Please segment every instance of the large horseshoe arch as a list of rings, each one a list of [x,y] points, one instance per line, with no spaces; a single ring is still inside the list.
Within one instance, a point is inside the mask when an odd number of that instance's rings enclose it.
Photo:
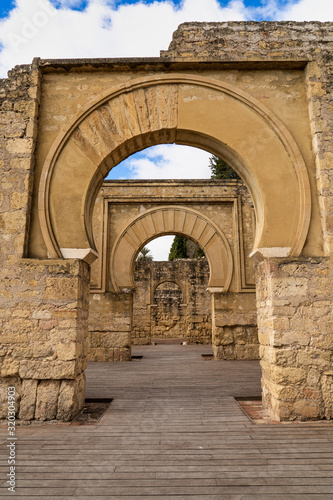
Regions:
[[[223,82],[197,76],[172,74],[137,79],[106,91],[85,107],[54,143],[45,162],[39,187],[39,216],[42,233],[50,257],[79,257],[91,262],[95,257],[91,223],[94,201],[105,176],[118,163],[135,152],[156,144],[165,143],[187,144],[203,148],[226,159],[240,174],[247,184],[255,204],[256,218],[256,232],[253,253],[260,257],[271,256],[296,256],[301,253],[308,231],[311,209],[309,181],[304,161],[298,147],[289,132],[280,120],[260,102],[234,86]],[[243,125],[247,123],[246,134]]]

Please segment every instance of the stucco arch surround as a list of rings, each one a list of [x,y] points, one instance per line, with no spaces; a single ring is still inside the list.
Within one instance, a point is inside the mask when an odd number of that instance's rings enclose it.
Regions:
[[[156,144],[167,143],[187,144],[205,149],[220,156],[230,163],[246,182],[254,201],[256,216],[256,233],[253,252],[260,256],[273,256],[300,255],[309,229],[311,208],[309,180],[304,160],[296,143],[283,123],[262,103],[229,83],[189,74],[164,74],[134,80],[111,88],[86,105],[59,136],[51,148],[44,164],[39,189],[38,205],[41,229],[50,257],[77,257],[92,261],[95,257],[91,223],[94,202],[105,175],[118,163],[135,152]]]
[[[210,276],[208,286],[211,292],[215,291],[220,292],[229,290],[233,272],[233,260],[230,247],[224,234],[213,221],[197,211],[184,206],[163,206],[148,210],[138,216],[128,225],[124,229],[117,239],[112,249],[110,259],[110,277],[113,289],[117,292],[133,290],[135,286],[134,277],[134,263],[140,249],[156,237],[168,234],[176,234],[185,235],[199,244],[204,251],[208,261],[210,270]]]

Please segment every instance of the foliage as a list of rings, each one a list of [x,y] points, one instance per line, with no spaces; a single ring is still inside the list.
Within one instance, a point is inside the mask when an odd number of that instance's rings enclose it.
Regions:
[[[196,258],[205,257],[205,254],[203,250],[198,246],[197,247],[195,251],[194,257]]]
[[[153,260],[153,256],[150,253],[150,249],[146,247],[143,247],[140,251],[137,258],[138,261],[151,261]]]
[[[228,163],[214,155],[209,158],[209,166],[211,170],[211,179],[240,179],[239,175],[232,169]]]
[[[169,254],[168,260],[171,261],[175,259],[182,258],[187,258],[186,237],[178,235],[177,234],[174,238]]]

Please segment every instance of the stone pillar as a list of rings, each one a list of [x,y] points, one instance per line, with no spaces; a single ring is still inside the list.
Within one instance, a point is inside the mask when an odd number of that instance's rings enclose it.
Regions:
[[[21,420],[50,420],[55,419],[67,421],[73,418],[80,410],[84,404],[85,386],[85,377],[89,296],[89,266],[80,260],[43,260],[21,259],[11,270],[4,282],[4,289],[1,312],[2,325],[0,366],[1,374],[0,388],[2,402],[5,404],[8,386],[15,386],[17,395],[17,414]],[[5,411],[6,405],[1,403],[1,408]]]
[[[90,300],[89,323],[89,350],[88,357],[89,361],[131,361],[131,336],[133,309],[133,293],[112,293],[108,292],[103,294],[90,294]]]
[[[326,258],[308,258],[288,259],[272,258],[261,262],[257,267],[257,305],[262,377],[263,403],[276,420],[305,420],[325,418],[329,419],[333,417],[333,286],[333,262]]]
[[[311,135],[316,168],[317,192],[319,204],[324,249],[325,255],[332,255],[333,253],[333,181],[333,171],[332,167],[333,157],[332,142],[333,144],[333,119],[331,90],[333,82],[333,67],[329,53],[326,56],[317,57],[314,61],[308,63],[305,72],[305,81],[307,93]]]
[[[257,317],[255,299],[255,293],[218,293],[214,292],[212,295],[212,346],[215,359],[240,360],[259,359],[259,348],[257,326]]]
[[[84,373],[86,358],[85,345],[87,333],[89,270],[86,264],[81,261],[47,260],[36,260],[26,259],[29,234],[34,173],[34,155],[36,144],[41,78],[37,60],[30,66],[20,66],[8,73],[9,78],[2,81],[0,96],[0,120],[2,127],[0,138],[0,239],[1,243],[0,264],[0,416],[5,418],[8,398],[7,392],[8,386],[15,386],[18,418],[25,420],[48,420],[52,419],[69,420],[80,410],[84,401],[85,380]]]

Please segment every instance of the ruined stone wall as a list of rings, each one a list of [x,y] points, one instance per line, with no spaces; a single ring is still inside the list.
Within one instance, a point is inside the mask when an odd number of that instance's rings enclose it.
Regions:
[[[160,284],[155,290],[153,300],[154,302],[151,308],[151,334],[152,338],[183,338],[186,327],[186,314],[184,308],[183,293],[180,287],[175,283],[167,281]]]
[[[0,202],[1,273],[12,273],[11,267],[21,258],[26,255],[26,249],[29,233],[33,181],[34,175],[34,153],[36,145],[38,110],[40,95],[40,73],[36,67],[32,66],[20,66],[8,72],[8,79],[0,80],[0,183],[1,187]],[[1,286],[5,287],[6,282],[1,278]],[[2,296],[7,296],[4,291]]]
[[[258,266],[257,295],[258,320],[261,361],[263,376],[263,398],[266,406],[278,420],[333,418],[333,311],[332,307],[333,285],[333,262],[326,258],[296,259],[275,259],[267,260]]]
[[[134,269],[135,285],[132,304],[132,294],[118,293],[91,294],[89,322],[90,338],[89,359],[96,361],[121,361],[130,359],[130,344],[151,344],[152,339],[166,339],[175,338],[182,339],[189,344],[213,344],[214,359],[242,360],[259,358],[259,347],[257,330],[255,293],[250,291],[235,293],[208,293],[207,288],[209,268],[206,258],[198,259],[177,259],[171,262],[137,261]]]
[[[133,319],[132,340],[133,344],[151,344],[151,338],[183,338],[189,343],[211,343],[211,297],[207,289],[209,273],[209,267],[205,258],[198,259],[179,259],[169,262],[153,262],[137,261],[134,272],[136,288],[133,297]]]

